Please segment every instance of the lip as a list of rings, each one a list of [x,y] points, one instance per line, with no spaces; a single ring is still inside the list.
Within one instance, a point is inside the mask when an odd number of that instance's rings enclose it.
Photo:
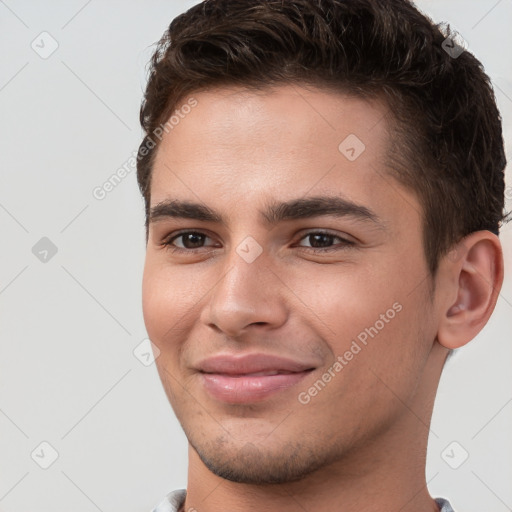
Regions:
[[[235,356],[227,355],[218,355],[201,361],[198,366],[206,390],[216,399],[230,404],[255,402],[263,400],[279,392],[290,388],[295,385],[305,377],[314,369],[313,365],[278,356],[266,354],[249,354],[241,356]]]

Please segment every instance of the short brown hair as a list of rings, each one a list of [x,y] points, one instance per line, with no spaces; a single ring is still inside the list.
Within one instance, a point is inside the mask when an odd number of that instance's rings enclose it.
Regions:
[[[427,264],[434,275],[440,258],[459,240],[473,231],[488,230],[497,234],[504,219],[504,170],[506,163],[500,117],[489,78],[476,58],[466,50],[455,58],[446,51],[443,42],[450,34],[449,26],[436,25],[406,0],[205,0],[174,19],[160,40],[150,63],[150,74],[140,112],[140,121],[146,135],[139,149],[137,168],[138,183],[146,204],[146,226],[148,221],[152,164],[158,147],[152,136],[169,118],[180,102],[191,93],[222,86],[241,86],[260,89],[287,83],[310,85],[361,97],[382,98],[390,111],[393,122],[387,166],[397,180],[415,191],[423,208],[423,237]]]

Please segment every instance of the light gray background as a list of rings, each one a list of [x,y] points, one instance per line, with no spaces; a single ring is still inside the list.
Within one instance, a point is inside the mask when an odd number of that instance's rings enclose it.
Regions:
[[[0,220],[1,224],[0,305],[0,512],[73,510],[77,512],[147,511],[170,490],[186,486],[186,440],[163,393],[154,365],[144,366],[132,353],[146,336],[141,311],[141,279],[144,255],[143,205],[136,186],[135,169],[101,201],[92,192],[129,160],[142,138],[137,116],[153,45],[176,15],[197,2],[191,1],[159,1],[135,2],[83,0],[45,2],[0,0],[1,65],[0,70]],[[434,414],[428,454],[427,477],[432,495],[449,497],[458,511],[512,511],[512,389],[511,354],[512,280],[508,276],[493,318],[481,334],[451,359],[444,370]],[[509,159],[512,135],[512,84],[511,47],[512,1],[422,1],[417,4],[436,21],[449,21],[462,34],[493,80],[503,119]],[[31,250],[42,237],[48,237],[59,251],[42,263]],[[512,224],[501,233],[507,260],[512,261]],[[46,60],[30,47],[34,39],[41,52],[51,50],[50,36],[39,36],[46,30],[59,46]],[[455,440],[458,444],[447,449],[453,466],[467,450],[469,457],[458,469],[451,469],[441,454]],[[39,465],[51,462],[51,449],[41,442],[47,441],[58,453],[58,459],[46,470]],[[512,204],[512,179],[508,171],[508,210]]]

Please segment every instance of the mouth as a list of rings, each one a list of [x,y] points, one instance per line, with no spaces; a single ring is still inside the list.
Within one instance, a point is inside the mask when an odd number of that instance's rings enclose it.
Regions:
[[[313,369],[300,372],[260,372],[249,374],[241,374],[237,375],[227,374],[202,373],[202,380],[207,391],[215,398],[220,401],[233,404],[238,403],[245,403],[261,401],[277,393],[288,389],[294,386],[309,374]]]
[[[203,361],[199,366],[199,371],[204,388],[210,396],[222,402],[232,404],[241,404],[262,401],[278,393],[289,389],[296,385],[316,368],[311,365],[301,363],[293,360],[262,354],[257,354],[239,357],[229,356],[219,356]]]

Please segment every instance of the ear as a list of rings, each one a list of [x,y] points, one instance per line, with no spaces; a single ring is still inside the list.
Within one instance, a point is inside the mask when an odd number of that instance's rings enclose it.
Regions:
[[[444,282],[437,283],[441,289],[441,316],[438,329],[437,340],[443,346],[449,349],[459,348],[474,338],[486,324],[495,307],[503,281],[503,255],[501,245],[498,237],[489,231],[479,231],[470,234],[460,242],[446,255],[442,259],[439,266],[444,269],[439,275]]]

